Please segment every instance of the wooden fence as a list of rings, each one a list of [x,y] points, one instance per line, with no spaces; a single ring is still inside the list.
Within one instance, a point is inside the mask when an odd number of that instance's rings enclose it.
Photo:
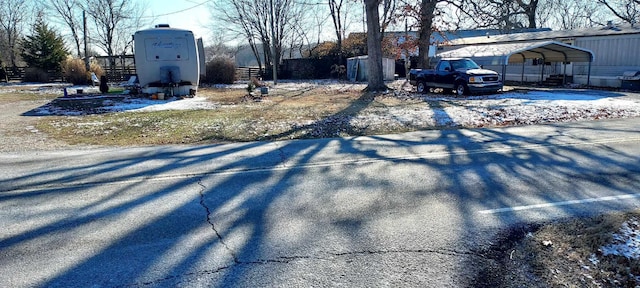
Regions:
[[[255,78],[261,77],[264,75],[264,71],[256,67],[240,67],[236,68],[236,80],[243,81],[248,81],[253,77],[257,77]]]
[[[27,68],[25,67],[6,67],[5,69],[7,81],[22,81],[25,76]],[[49,81],[54,82],[58,82],[63,81],[63,77],[60,71],[49,70],[47,73],[49,77]],[[0,81],[4,81],[6,79],[0,79]]]
[[[106,68],[104,71],[109,82],[121,82],[129,80],[130,76],[135,75],[136,73],[135,67],[129,66],[121,67],[123,66],[117,66],[113,69]],[[248,81],[253,77],[264,77],[264,71],[256,67],[238,67],[235,72],[236,74],[236,79],[240,81]],[[8,81],[23,81],[27,67],[7,67],[6,70]],[[55,82],[59,82],[65,80],[61,72],[53,71],[48,71],[50,81]],[[5,81],[2,78],[0,81]]]

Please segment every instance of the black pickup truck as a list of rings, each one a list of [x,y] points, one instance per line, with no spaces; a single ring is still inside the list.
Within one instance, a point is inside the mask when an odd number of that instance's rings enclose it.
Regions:
[[[444,58],[439,61],[435,69],[411,69],[409,76],[410,83],[415,86],[418,93],[427,93],[432,88],[442,88],[446,91],[451,91],[457,95],[461,95],[479,93],[494,93],[502,90],[503,84],[498,73],[491,70],[483,69],[470,59],[464,58]]]

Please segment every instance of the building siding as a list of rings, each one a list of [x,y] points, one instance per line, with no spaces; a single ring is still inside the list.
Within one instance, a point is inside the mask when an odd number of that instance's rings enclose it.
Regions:
[[[597,69],[603,76],[619,76],[626,70],[640,69],[640,55],[638,47],[640,47],[640,34],[635,34],[631,35],[594,37],[588,37],[576,39],[575,45],[584,48],[592,50],[596,55],[592,67]]]

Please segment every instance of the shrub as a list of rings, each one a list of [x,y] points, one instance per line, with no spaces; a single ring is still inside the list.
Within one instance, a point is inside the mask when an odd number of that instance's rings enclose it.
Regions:
[[[39,68],[27,68],[26,67],[25,72],[23,79],[24,82],[36,82],[45,83],[49,81],[49,76],[47,72]]]
[[[232,84],[236,79],[236,74],[235,76],[236,68],[235,64],[232,59],[224,57],[217,57],[207,63],[206,67],[206,71],[205,82],[212,84]]]
[[[100,80],[101,76],[105,75],[105,73],[102,67],[95,61],[91,61],[90,64],[90,72],[96,73],[95,74]]]
[[[67,81],[72,83],[75,85],[83,85],[87,84],[89,80],[89,76],[86,70],[85,64],[82,59],[77,59],[69,58],[62,62],[62,71],[63,75]]]
[[[345,65],[343,65],[333,64],[331,67],[331,74],[332,78],[345,79],[346,79],[346,69]]]
[[[90,63],[90,70],[91,71],[87,72],[84,60],[76,58],[67,58],[62,64],[62,69],[63,75],[67,81],[72,83],[75,85],[85,85],[91,82],[90,73],[94,72],[99,79],[104,73],[103,69],[95,62]]]

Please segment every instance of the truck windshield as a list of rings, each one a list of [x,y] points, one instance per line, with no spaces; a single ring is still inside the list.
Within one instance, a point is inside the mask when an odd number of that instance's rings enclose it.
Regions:
[[[480,69],[480,68],[476,63],[471,60],[467,59],[461,59],[459,60],[454,60],[450,61],[451,65],[455,70],[460,69]]]

